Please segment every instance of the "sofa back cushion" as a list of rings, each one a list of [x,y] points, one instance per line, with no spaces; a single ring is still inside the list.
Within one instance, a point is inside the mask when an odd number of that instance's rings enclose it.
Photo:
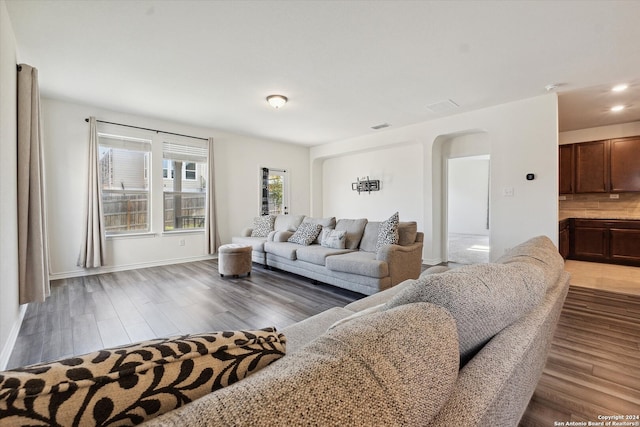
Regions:
[[[537,236],[522,243],[512,248],[495,262],[506,264],[517,262],[523,262],[538,266],[543,269],[547,288],[551,287],[557,283],[559,283],[559,279],[564,270],[564,261],[558,250],[551,240],[545,236]]]
[[[458,369],[457,337],[454,320],[446,311],[434,305],[421,303],[408,305],[362,317],[335,327],[310,343],[249,378],[204,397],[186,407],[165,415],[157,420],[164,425],[188,425],[203,420],[210,426],[244,425],[249,426],[329,425],[394,426],[428,425],[446,401],[454,388]]]
[[[209,393],[233,383],[284,356],[286,339],[273,328],[255,331],[219,332],[153,340],[98,352],[50,363],[35,365],[10,371],[0,372],[0,425],[55,425],[59,426],[86,425],[134,425],[183,405]]]
[[[407,222],[399,222],[398,228],[399,238],[398,244],[402,246],[407,246],[412,244],[416,242],[417,234],[417,223],[414,221]]]
[[[538,267],[525,263],[514,263],[510,264],[479,264],[462,267],[439,274],[421,276],[414,284],[398,294],[386,303],[386,309],[420,301],[433,303],[447,309],[456,320],[458,330],[460,350],[460,359],[462,366],[495,335],[518,319],[542,301],[546,290],[543,271]]]
[[[309,217],[305,217],[302,223],[307,223],[318,224],[322,226],[322,230],[329,229],[334,229],[336,225],[336,218],[334,217],[319,218]],[[315,241],[314,243],[321,244],[322,232]]]
[[[276,231],[290,231],[295,232],[302,222],[305,217],[304,215],[286,215],[280,214],[275,217],[274,228],[272,228]]]
[[[376,252],[376,244],[379,230],[381,222],[377,221],[369,221],[366,225],[360,242],[359,249],[363,251],[370,252]]]
[[[363,218],[364,219],[340,219],[337,221],[335,229],[339,231],[346,230],[346,249],[357,249],[359,245],[361,240],[367,223],[367,219]]]

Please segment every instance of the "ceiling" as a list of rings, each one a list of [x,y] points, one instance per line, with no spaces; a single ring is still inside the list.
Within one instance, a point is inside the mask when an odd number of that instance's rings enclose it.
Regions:
[[[6,0],[17,43],[19,61],[38,68],[42,95],[124,112],[305,145],[316,145],[375,132],[371,127],[385,123],[398,127],[547,93],[545,85],[558,83],[560,131],[640,120],[640,1],[199,1],[96,1]],[[270,107],[264,98],[273,93],[286,95],[290,101],[278,111]],[[617,82],[629,82],[630,90],[614,96],[608,89]],[[607,111],[612,103],[623,102],[629,107],[617,116]],[[450,99],[459,106],[447,108]]]

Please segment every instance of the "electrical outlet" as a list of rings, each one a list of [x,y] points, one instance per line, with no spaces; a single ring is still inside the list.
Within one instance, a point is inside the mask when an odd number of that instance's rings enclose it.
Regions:
[[[180,239],[179,242],[179,246],[185,246],[185,239]]]
[[[514,188],[512,187],[507,187],[503,188],[503,196],[506,197],[513,197],[514,195]]]
[[[562,196],[559,196],[559,200],[562,201],[568,200],[566,199],[568,198],[564,195],[560,195]]]
[[[619,194],[610,194],[609,197],[611,199],[619,199]]]

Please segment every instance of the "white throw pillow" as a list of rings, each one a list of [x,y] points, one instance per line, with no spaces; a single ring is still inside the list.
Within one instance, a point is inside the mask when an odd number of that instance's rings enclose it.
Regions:
[[[321,246],[336,249],[345,249],[346,245],[346,231],[344,230],[339,231],[325,228],[322,232]]]

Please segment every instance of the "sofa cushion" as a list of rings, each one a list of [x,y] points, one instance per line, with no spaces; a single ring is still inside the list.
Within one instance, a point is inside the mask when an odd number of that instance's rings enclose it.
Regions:
[[[384,221],[380,223],[378,231],[377,239],[375,249],[376,253],[383,245],[397,244],[399,240],[398,228],[399,218],[399,213],[395,212],[391,217]]]
[[[545,281],[548,288],[559,282],[560,276],[564,270],[564,260],[551,240],[545,236],[537,236],[512,248],[495,262],[500,263],[507,264],[515,262],[523,262],[532,264],[542,268],[545,276]]]
[[[318,224],[308,223],[302,223],[291,237],[289,237],[287,241],[292,243],[296,243],[302,245],[307,246],[315,241],[322,230],[322,226]]]
[[[321,235],[320,244],[324,247],[335,249],[346,249],[346,231],[343,230],[341,231],[336,230],[327,228],[323,228]]]
[[[268,237],[269,233],[274,230],[275,216],[271,215],[264,215],[266,216],[254,217],[254,226],[250,237]]]
[[[352,250],[344,249],[339,249],[327,248],[320,245],[313,244],[308,246],[303,247],[299,247],[296,252],[296,256],[297,260],[304,261],[319,265],[325,265],[326,258],[333,255],[338,255],[348,253]]]
[[[446,308],[456,320],[458,329],[461,363],[465,364],[477,351],[497,333],[518,319],[541,301],[544,296],[546,288],[542,269],[526,263],[514,263],[512,264],[479,264],[462,267],[440,274],[427,275],[420,278],[410,287],[398,294],[386,303],[386,308],[392,308],[400,305],[419,301],[430,302]]]
[[[388,264],[384,261],[377,260],[375,253],[361,251],[335,256],[327,257],[325,263],[326,267],[330,270],[377,278],[381,278],[389,275],[389,271]]]
[[[266,242],[264,246],[265,252],[282,257],[288,259],[293,260],[297,259],[296,251],[302,246],[296,243],[284,242]]]
[[[445,310],[430,304],[415,304],[389,310],[343,324],[329,331],[298,351],[283,358],[266,369],[232,386],[210,394],[187,406],[157,419],[159,425],[201,425],[204,419],[209,426],[280,426],[303,425],[332,426],[405,426],[428,425],[452,393],[458,373],[457,339],[454,320]]]
[[[261,237],[232,237],[232,243],[237,244],[250,245],[253,251],[264,252],[264,244],[268,239]]]
[[[317,218],[311,217],[306,217],[303,222],[306,223],[312,223],[321,225],[323,230],[326,229],[334,229],[336,224],[336,217]],[[321,239],[322,235],[320,234],[314,243],[321,244]]]
[[[304,215],[286,215],[280,214],[275,217],[274,228],[272,228],[276,231],[288,231],[295,232],[299,226],[303,221],[305,217]]]
[[[363,251],[375,253],[376,251],[376,245],[378,237],[381,222],[377,221],[368,221],[366,224],[359,246],[359,250]]]
[[[346,249],[357,249],[361,239],[364,232],[365,227],[367,223],[367,219],[341,219],[337,221],[335,229],[339,231],[344,230],[346,231]]]
[[[399,238],[398,244],[402,246],[407,246],[415,243],[418,231],[417,230],[417,224],[414,220],[409,222],[399,222],[398,226],[398,230]]]
[[[93,353],[55,362],[36,365],[0,373],[0,413],[3,425],[132,425],[164,413],[237,381],[284,356],[286,339],[273,328],[256,331],[219,332],[152,340]]]

